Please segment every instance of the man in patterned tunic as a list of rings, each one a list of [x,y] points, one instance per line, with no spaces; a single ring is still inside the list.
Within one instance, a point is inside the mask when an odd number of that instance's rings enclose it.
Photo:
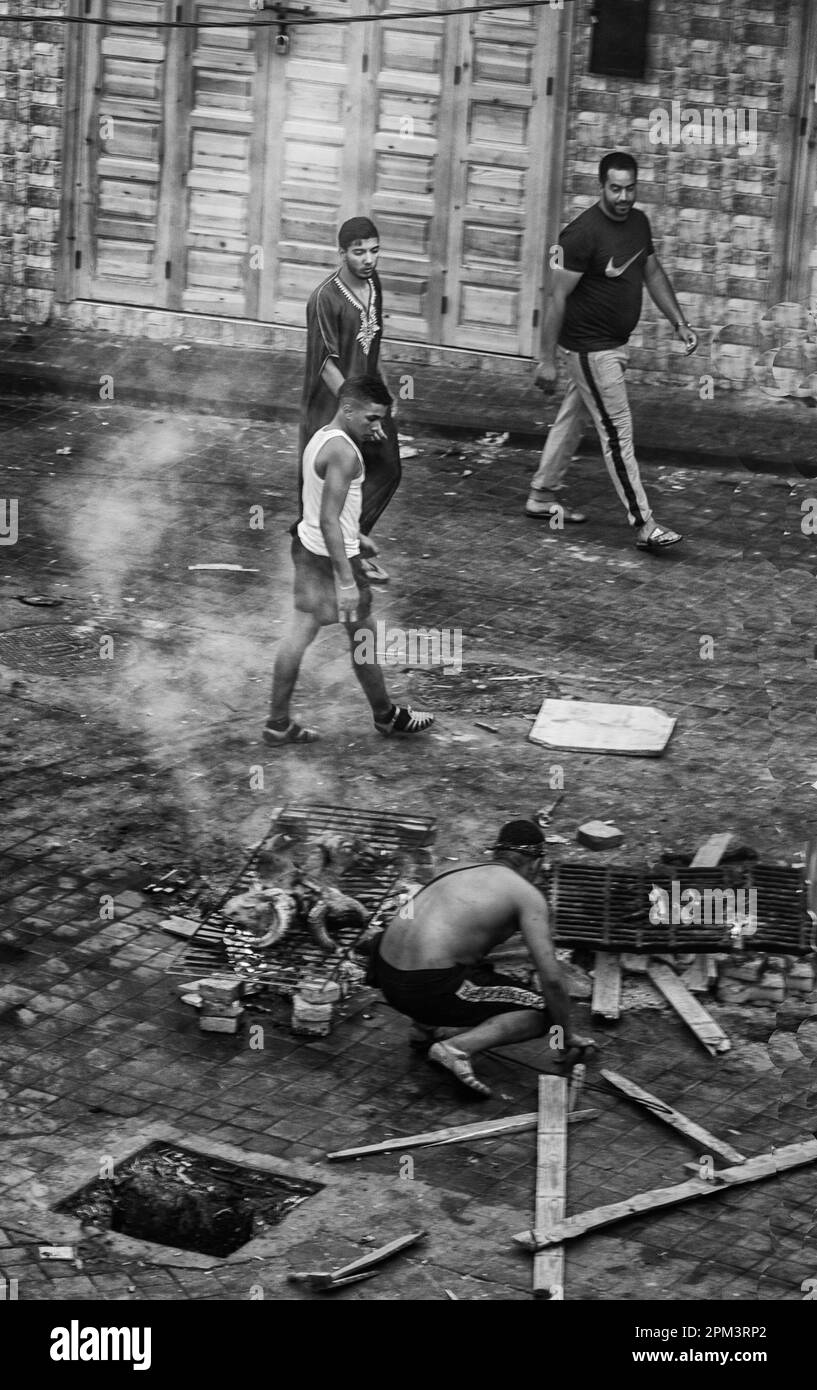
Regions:
[[[429,1047],[429,1060],[449,1070],[461,1083],[485,1098],[491,1090],[474,1075],[471,1058],[480,1051],[547,1035],[558,1070],[569,1070],[592,1040],[578,1037],[571,1030],[569,997],[553,947],[545,898],[533,885],[545,847],[540,826],[524,819],[504,824],[493,848],[493,862],[468,864],[442,872],[396,912],[375,944],[369,976],[393,1007],[413,1020],[412,1045]],[[541,993],[522,987],[517,979],[497,973],[484,957],[519,931],[539,978]]]
[[[299,461],[310,438],[333,418],[338,408],[338,394],[345,379],[363,376],[385,378],[379,361],[383,322],[381,286],[376,268],[379,254],[379,238],[376,226],[366,217],[355,217],[343,223],[338,234],[341,261],[338,270],[330,275],[313,291],[307,306],[307,347],[305,377],[302,397]],[[396,430],[391,413],[384,420],[375,440],[368,442],[364,449],[365,473],[360,533],[367,537],[398,487],[402,471]],[[367,553],[363,566],[370,580],[387,577]],[[299,506],[302,495],[302,470],[299,462]]]

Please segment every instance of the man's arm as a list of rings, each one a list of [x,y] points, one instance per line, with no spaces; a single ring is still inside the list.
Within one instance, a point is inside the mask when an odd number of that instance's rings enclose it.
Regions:
[[[335,439],[323,447],[321,462],[325,464],[323,472],[323,489],[319,524],[333,566],[340,621],[355,621],[357,614],[358,590],[344,545],[340,517],[351,483],[359,471],[359,462],[353,451],[341,440]]]
[[[556,382],[557,374],[555,359],[555,353],[564,318],[567,297],[575,288],[582,276],[582,272],[569,271],[555,266],[551,272],[551,289],[545,312],[542,334],[541,357],[535,378],[535,384],[545,391],[552,389]]]
[[[652,300],[673,326],[674,330],[679,333],[684,344],[687,356],[696,350],[698,343],[698,337],[686,322],[670,282],[656,255],[652,253],[647,259],[644,269],[644,278],[646,286]]]
[[[333,394],[337,397],[345,379],[342,374],[334,359],[328,358],[321,369],[321,376],[325,384]]]
[[[566,1044],[571,1035],[570,1018],[570,1001],[551,939],[547,905],[541,894],[531,886],[526,886],[518,906],[519,927],[523,940],[536,967],[545,1000],[554,1023],[563,1029]]]

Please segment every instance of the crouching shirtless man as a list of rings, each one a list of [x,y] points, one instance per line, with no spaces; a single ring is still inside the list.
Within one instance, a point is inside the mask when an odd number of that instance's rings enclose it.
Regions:
[[[464,1085],[485,1098],[492,1093],[475,1075],[470,1059],[484,1050],[549,1034],[559,1070],[569,1071],[593,1040],[576,1036],[571,1030],[569,998],[551,940],[546,901],[533,884],[545,846],[540,828],[532,821],[514,820],[501,827],[491,862],[465,865],[438,875],[392,917],[375,947],[370,977],[393,1007],[414,1020],[413,1044],[430,1045],[429,1060],[449,1070]],[[519,931],[540,979],[542,995],[493,970],[484,957]]]

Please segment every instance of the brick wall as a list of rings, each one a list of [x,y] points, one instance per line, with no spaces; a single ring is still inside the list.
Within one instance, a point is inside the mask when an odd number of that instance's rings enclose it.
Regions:
[[[65,12],[65,0],[0,0],[0,317],[34,323],[47,319],[54,296],[58,233],[62,123],[64,26],[52,18]],[[22,24],[3,17],[25,14],[40,17]]]
[[[642,322],[631,339],[633,376],[676,384],[685,375],[690,385],[711,368],[718,385],[747,386],[752,380],[754,326],[768,305],[775,205],[783,156],[781,141],[784,67],[796,5],[790,0],[652,0],[645,81],[589,74],[592,0],[575,0],[574,60],[565,166],[564,219],[568,221],[598,198],[597,168],[600,157],[613,148],[630,150],[639,161],[639,204],[652,221],[656,248],[691,324],[704,332],[702,344],[693,358],[679,356],[668,325],[646,295]],[[672,118],[674,101],[680,103],[674,136],[693,122],[683,112],[733,108],[738,129],[749,130],[756,120],[756,149],[728,144],[654,143],[662,128],[652,113],[661,108]],[[723,330],[713,348],[709,343],[715,326]]]

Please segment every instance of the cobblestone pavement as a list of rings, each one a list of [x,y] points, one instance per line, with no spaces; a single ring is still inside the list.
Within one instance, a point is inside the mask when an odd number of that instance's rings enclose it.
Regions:
[[[637,553],[598,459],[576,461],[572,499],[592,514],[587,526],[556,531],[521,514],[534,453],[416,435],[401,490],[380,527],[381,559],[394,578],[376,601],[376,615],[394,627],[450,629],[462,637],[462,674],[394,666],[393,691],[439,711],[434,733],[422,745],[376,741],[338,631],[328,631],[306,659],[297,711],[322,727],[322,744],[273,754],[260,743],[275,638],[286,616],[294,427],[45,399],[6,404],[1,495],[19,500],[19,540],[0,550],[0,758],[4,780],[0,922],[1,1276],[18,1281],[19,1299],[229,1299],[310,1297],[286,1281],[286,1270],[339,1264],[406,1230],[427,1227],[427,1240],[340,1299],[529,1299],[530,1262],[509,1239],[532,1219],[534,1134],[327,1165],[328,1149],[534,1108],[543,1050],[531,1045],[482,1062],[495,1097],[475,1104],[406,1047],[406,1024],[372,992],[360,991],[328,1039],[293,1037],[283,1004],[261,1018],[264,1045],[203,1033],[174,990],[185,947],[158,929],[168,907],[143,889],[177,865],[225,886],[279,804],[306,799],[435,816],[441,865],[480,851],[505,817],[529,813],[565,788],[552,828],[570,842],[552,849],[564,858],[641,865],[666,847],[692,850],[709,833],[728,828],[768,860],[792,864],[816,826],[814,540],[801,529],[808,480],[660,467],[645,474],[658,518],[685,533],[684,545],[663,558]],[[569,1213],[682,1180],[698,1150],[608,1092],[597,1066],[620,1070],[750,1156],[807,1136],[814,1115],[817,993],[804,1001],[748,1008],[708,1002],[734,1045],[713,1059],[656,997],[591,1031],[587,1001],[576,1002],[577,1025],[600,1042],[585,1094],[599,1117],[569,1129]],[[564,1292],[567,1300],[797,1300],[817,1269],[812,1169],[806,1168],[570,1243]],[[53,1203],[95,1175],[103,1155],[131,1152],[158,1131],[316,1170],[325,1189],[288,1216],[276,1234],[221,1261],[73,1228]],[[525,738],[545,694],[657,705],[679,721],[663,758],[555,755]],[[626,834],[619,852],[595,856],[574,846],[575,828],[588,818],[612,819]],[[74,1241],[79,1261],[43,1262],[40,1244]],[[237,563],[256,573],[189,571],[190,564]],[[57,608],[23,606],[19,595],[61,598]]]

